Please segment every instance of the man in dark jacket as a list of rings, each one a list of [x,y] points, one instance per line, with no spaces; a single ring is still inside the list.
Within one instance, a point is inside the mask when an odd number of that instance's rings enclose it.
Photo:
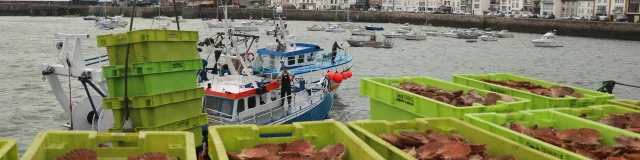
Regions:
[[[332,47],[332,63],[335,63],[335,59],[337,55],[337,49],[342,49],[337,43],[337,41],[334,41],[334,43]]]

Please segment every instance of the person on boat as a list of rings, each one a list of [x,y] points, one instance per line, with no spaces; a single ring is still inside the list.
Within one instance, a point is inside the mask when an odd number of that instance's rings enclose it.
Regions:
[[[276,39],[276,41],[278,44],[277,49],[276,47],[276,51],[283,52],[285,51],[286,47],[284,44],[279,41],[279,39]]]
[[[233,16],[230,17],[231,22],[235,22],[235,20]]]
[[[223,20],[219,17],[218,20],[220,22]]]
[[[332,47],[332,63],[335,63],[335,59],[337,55],[337,49],[342,49],[337,43],[337,41],[334,41],[334,43]]]
[[[291,102],[291,92],[291,82],[295,77],[295,75],[287,70],[287,67],[283,65],[282,68],[282,70],[278,75],[277,79],[281,86],[279,87],[281,88],[280,95],[282,99],[281,102],[284,107],[284,98],[286,97],[288,104],[292,103]]]

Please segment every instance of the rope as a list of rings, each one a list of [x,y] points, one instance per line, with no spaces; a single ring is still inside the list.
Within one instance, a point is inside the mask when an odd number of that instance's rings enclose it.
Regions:
[[[617,82],[614,83],[616,84],[630,87],[639,88],[640,88],[640,86],[626,84]]]
[[[69,107],[70,113],[69,111],[70,121],[70,130],[73,130],[73,125],[72,108],[72,92],[71,79],[72,75],[71,68],[71,64],[69,60],[70,59],[66,59],[67,65],[68,63],[68,67],[69,77],[68,75],[69,81]]]

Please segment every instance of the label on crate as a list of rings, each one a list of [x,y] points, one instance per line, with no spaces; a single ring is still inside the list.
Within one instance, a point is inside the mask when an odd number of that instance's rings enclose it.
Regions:
[[[173,68],[182,68],[183,64],[182,66],[182,62],[174,62],[172,65]]]
[[[556,151],[548,149],[548,148],[540,146],[535,145],[537,144],[533,144],[527,140],[526,145],[527,146],[534,149],[550,155],[551,155],[560,159],[564,159],[564,154],[560,153],[557,153]]]
[[[170,38],[178,38],[178,33],[174,31],[169,31],[167,35],[169,39]]]
[[[413,106],[414,104],[414,96],[406,94],[400,93],[401,92],[396,92],[396,101],[400,102]]]

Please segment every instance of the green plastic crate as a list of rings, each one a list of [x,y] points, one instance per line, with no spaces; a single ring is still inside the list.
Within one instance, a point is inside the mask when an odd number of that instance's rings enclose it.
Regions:
[[[140,63],[131,65],[128,75],[128,88],[129,96],[139,96],[156,94],[176,91],[195,88],[197,87],[197,70],[202,68],[202,59],[193,59],[191,60],[168,61],[158,62]],[[109,97],[124,97],[124,65],[118,66],[109,66],[103,67],[103,74],[107,81]]]
[[[194,141],[198,147],[201,143],[202,139],[201,134],[202,136],[202,126],[207,125],[208,119],[207,114],[200,114],[200,115],[181,120],[176,121],[166,124],[157,126],[149,127],[144,127],[134,126],[134,132],[153,131],[184,131],[191,132],[195,135],[194,137]],[[109,132],[116,133],[122,133],[122,127],[113,127],[108,129]],[[121,121],[115,123],[122,123]]]
[[[204,88],[196,88],[147,96],[129,97],[129,106],[130,118],[134,126],[143,127],[157,126],[200,115],[203,113],[202,108],[202,98],[204,95]],[[104,108],[112,110],[115,121],[120,122],[124,120],[125,115],[124,98],[119,98],[109,97],[103,99]],[[123,124],[117,122],[115,126],[121,128]]]
[[[184,160],[196,160],[195,147],[193,140],[193,134],[186,132],[155,132],[125,133],[99,133],[95,131],[41,131],[35,138],[22,157],[21,160],[52,160],[69,152],[74,149],[84,148],[96,151],[100,159],[125,159],[129,156],[138,156],[150,152],[162,152],[167,154],[171,157],[178,157]],[[101,144],[110,143],[111,147],[97,147]]]
[[[348,127],[361,139],[378,153],[388,160],[402,160],[415,159],[401,150],[385,141],[379,137],[380,134],[397,133],[401,131],[406,131],[410,132],[417,131],[423,132],[427,130],[432,130],[447,135],[450,133],[456,133],[464,136],[467,140],[473,144],[486,144],[487,148],[486,152],[492,156],[512,155],[520,160],[548,160],[556,158],[530,148],[476,127],[455,118],[421,118],[421,119],[402,121],[365,120],[363,120],[347,123]]]
[[[13,139],[0,139],[0,160],[17,160],[18,158],[18,152],[16,144],[17,144],[17,140]]]
[[[428,86],[433,86],[452,91],[459,90],[464,90],[466,92],[474,88],[435,79],[424,77],[407,77],[403,78],[362,78],[360,82],[360,93],[382,103],[371,103],[371,119],[376,120],[405,120],[417,118],[432,117],[453,117],[462,119],[465,113],[500,112],[513,112],[528,109],[529,100],[516,98],[517,102],[508,102],[498,101],[496,105],[489,106],[485,106],[481,104],[476,104],[466,107],[458,107],[438,101],[400,89],[396,86],[402,82],[413,82]],[[475,89],[478,94],[485,96],[490,91]],[[416,117],[412,115],[419,115],[422,117]]]
[[[531,100],[531,109],[543,109],[550,108],[573,107],[571,108],[580,107],[585,107],[595,105],[605,104],[607,100],[616,98],[614,95],[600,92],[593,90],[589,90],[575,87],[567,86],[574,89],[577,93],[582,93],[584,97],[580,98],[567,97],[561,98],[555,98],[534,94],[530,92],[515,89],[503,86],[480,81],[480,79],[501,80],[527,81],[545,87],[550,87],[555,85],[566,86],[553,83],[506,73],[494,73],[490,74],[481,74],[477,75],[467,74],[454,74],[452,81],[455,83],[477,88],[510,95],[517,97]]]
[[[628,108],[638,110],[640,110],[640,106],[637,105],[640,104],[640,101],[630,100],[608,100],[607,102],[608,104],[612,104]]]
[[[250,148],[256,145],[266,143],[278,144],[283,143],[290,143],[299,140],[309,140],[318,150],[328,145],[333,145],[339,143],[343,143],[346,147],[346,151],[342,159],[345,160],[383,160],[384,158],[379,155],[371,148],[350,131],[346,126],[339,122],[333,121],[316,121],[314,122],[295,122],[291,124],[281,125],[260,126],[254,125],[236,125],[214,126],[208,128],[209,134],[208,139],[209,155],[212,160],[228,160],[226,152],[229,151],[239,153],[245,148]]]
[[[143,30],[138,30],[125,33],[117,34],[102,35],[97,37],[98,47],[106,47],[110,65],[124,65],[125,61],[128,44],[131,42],[129,54],[129,63],[137,63],[178,60],[194,59],[198,57],[197,52],[197,42],[199,38],[197,31],[156,30],[150,29]]]
[[[584,118],[599,123],[598,121],[603,118],[609,116],[609,114],[623,114],[627,113],[640,112],[640,111],[635,110],[615,105],[597,105],[595,106],[591,106],[584,108],[557,108],[552,110],[554,110],[563,113]],[[616,130],[620,130],[624,132],[626,132],[635,133],[630,131],[629,131],[611,126],[607,126],[610,127]]]
[[[640,134],[625,132],[603,124],[552,110],[546,109],[548,110],[542,110],[524,111],[510,114],[488,113],[483,113],[467,114],[464,121],[480,128],[530,147],[556,157],[565,160],[586,160],[590,159],[573,152],[565,150],[532,137],[527,136],[511,130],[506,126],[501,126],[501,125],[513,122],[518,122],[527,127],[529,127],[535,124],[542,127],[553,127],[557,129],[564,129],[587,128],[598,130],[601,138],[600,141],[603,146],[611,146],[615,144],[614,137],[621,135],[636,138],[640,138]]]

